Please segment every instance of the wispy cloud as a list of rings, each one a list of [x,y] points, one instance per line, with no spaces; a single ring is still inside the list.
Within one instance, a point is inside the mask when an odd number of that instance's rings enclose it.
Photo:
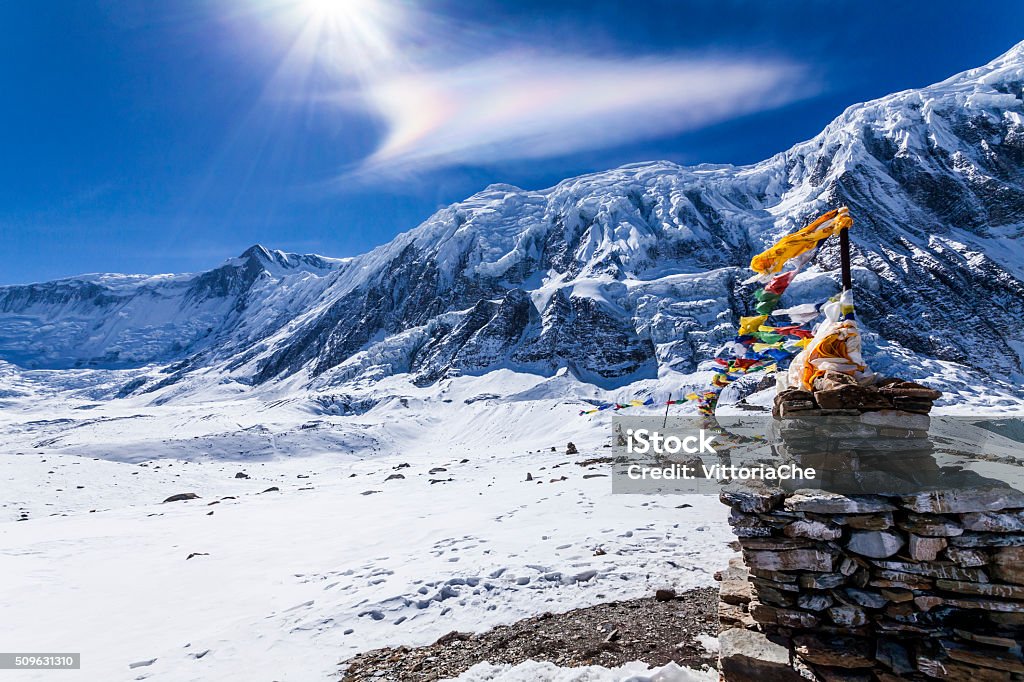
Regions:
[[[422,171],[443,166],[545,158],[610,147],[694,129],[789,102],[812,92],[806,68],[786,60],[732,57],[618,59],[512,51],[447,68],[389,75],[363,85],[357,99],[386,122],[387,132],[376,151],[361,164],[356,174],[384,175]]]

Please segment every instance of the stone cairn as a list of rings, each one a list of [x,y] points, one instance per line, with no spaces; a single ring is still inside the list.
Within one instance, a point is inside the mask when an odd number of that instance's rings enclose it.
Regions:
[[[866,388],[831,373],[817,382],[815,392],[784,390],[775,399],[776,457],[822,468],[821,489],[772,487],[762,482],[731,483],[719,496],[731,509],[730,521],[743,554],[720,573],[721,675],[726,682],[810,680],[856,682],[904,680],[1000,681],[1024,679],[1024,493],[961,468],[939,465],[928,434],[930,407],[941,393],[918,384],[892,379]]]

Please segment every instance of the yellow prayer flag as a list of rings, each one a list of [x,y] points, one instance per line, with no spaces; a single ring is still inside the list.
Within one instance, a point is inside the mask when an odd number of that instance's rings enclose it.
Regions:
[[[792,234],[785,236],[767,250],[753,257],[750,266],[758,274],[767,274],[779,272],[789,260],[812,249],[822,240],[852,226],[853,222],[845,206],[825,213],[807,226]]]

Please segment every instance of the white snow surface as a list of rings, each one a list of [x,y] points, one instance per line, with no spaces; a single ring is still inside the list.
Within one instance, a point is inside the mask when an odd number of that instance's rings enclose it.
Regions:
[[[711,575],[732,557],[725,507],[712,496],[682,498],[675,496],[612,495],[610,478],[603,466],[580,467],[576,462],[606,452],[608,425],[575,417],[579,406],[542,396],[544,379],[508,373],[499,377],[465,377],[428,390],[408,386],[406,403],[387,401],[358,416],[312,415],[303,402],[242,400],[156,406],[128,399],[81,410],[91,403],[18,401],[0,412],[0,477],[4,491],[0,508],[0,641],[11,651],[79,651],[83,657],[82,671],[59,673],[68,680],[315,680],[338,674],[338,662],[360,651],[382,646],[427,644],[451,630],[478,631],[547,611],[559,612],[610,600],[642,597],[665,585],[681,590],[713,584]],[[532,679],[617,679],[613,673],[553,673]],[[10,680],[49,680],[54,672],[18,672]],[[189,492],[200,499],[162,504],[169,495]],[[577,456],[563,454],[569,439],[581,449]],[[509,389],[532,394],[526,401],[507,396]]]
[[[484,663],[478,664],[456,679],[460,682],[715,682],[719,679],[717,671],[683,668],[671,663],[665,666],[653,669],[643,663],[635,662],[612,669],[596,666],[589,666],[578,668],[562,668],[547,662],[528,661],[515,666]]]

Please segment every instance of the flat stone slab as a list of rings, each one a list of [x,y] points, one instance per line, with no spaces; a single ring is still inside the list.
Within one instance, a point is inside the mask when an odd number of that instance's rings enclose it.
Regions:
[[[769,640],[764,634],[746,629],[735,628],[724,631],[719,635],[720,657],[720,669],[725,679],[734,680],[770,680],[778,682],[803,682],[802,678],[790,665],[790,654],[786,648]]]
[[[952,486],[950,488],[926,491],[901,497],[901,506],[919,513],[961,513],[995,511],[1024,508],[1024,493],[1009,487],[992,486],[963,488]]]
[[[821,490],[801,489],[785,500],[783,506],[788,511],[809,512],[823,514],[865,514],[894,511],[896,507],[883,499],[871,496],[849,496],[838,493]]]

